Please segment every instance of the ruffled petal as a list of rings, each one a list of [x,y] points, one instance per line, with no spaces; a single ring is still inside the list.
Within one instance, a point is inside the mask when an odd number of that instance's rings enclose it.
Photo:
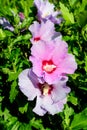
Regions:
[[[63,73],[69,74],[73,74],[74,72],[77,68],[77,63],[76,63],[74,55],[70,54],[69,53],[66,57],[61,63],[59,67],[60,67],[60,71]]]
[[[68,51],[68,44],[60,39],[58,38],[56,38],[55,41],[55,48],[53,52],[52,59],[55,64],[57,65],[61,64],[59,63],[63,61],[62,60],[65,58]],[[58,67],[59,67],[59,66],[58,65]]]
[[[66,104],[66,99],[61,100],[56,103],[53,103],[53,102],[50,96],[45,96],[43,100],[43,106],[42,104],[43,108],[44,108],[48,111],[47,112],[51,114],[52,115],[54,115],[62,111],[64,107],[65,102]]]
[[[20,90],[24,93],[24,95],[28,97],[28,100],[32,100],[40,93],[39,89],[35,88],[33,83],[36,83],[34,81],[32,82],[30,77],[29,76],[29,71],[30,73],[31,69],[25,69],[25,70],[21,72],[19,76],[19,80],[18,84],[20,87],[19,86]]]
[[[41,36],[41,40],[46,41],[50,41],[52,38],[55,32],[54,24],[49,20],[48,20],[44,23],[45,22],[41,22],[41,27],[40,32]],[[47,28],[48,28],[48,29],[47,30]]]
[[[36,59],[45,60],[49,60],[51,57],[51,53],[54,49],[54,44],[52,42],[46,43],[42,42],[41,40],[38,44],[34,44],[31,48],[31,54],[33,57],[34,55]],[[51,43],[52,43],[52,44],[51,45]]]
[[[38,36],[38,31],[39,33],[40,27],[41,25],[37,22],[35,21],[29,28],[29,29],[31,32],[33,36]]]
[[[43,76],[42,65],[41,60],[39,59],[34,58],[36,57],[30,56],[29,60],[33,63],[32,71],[39,77],[41,78]]]
[[[43,100],[43,106],[42,104],[43,108],[44,108],[48,111],[47,112],[53,115],[56,113],[56,107],[55,107],[51,98],[51,96],[45,96]]]
[[[34,112],[40,116],[43,116],[47,111],[42,107],[42,103],[43,99],[42,98],[38,96],[37,99],[35,108],[33,109],[33,113]]]
[[[70,88],[66,86],[66,84],[67,80],[65,79],[66,80],[62,81],[61,80],[57,82],[58,83],[53,85],[53,90],[51,94],[52,100],[55,102],[57,102],[65,98],[70,91]]]

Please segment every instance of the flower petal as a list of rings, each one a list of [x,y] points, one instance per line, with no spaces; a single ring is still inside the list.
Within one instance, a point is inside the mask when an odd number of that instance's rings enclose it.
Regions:
[[[33,57],[34,55],[36,59],[37,56],[37,59],[44,59],[49,60],[50,56],[51,58],[51,53],[54,49],[54,44],[51,44],[51,42],[47,43],[45,43],[41,41],[42,42],[37,43],[39,44],[33,44],[35,45],[31,47],[31,54]]]
[[[53,102],[50,96],[46,96],[45,98],[44,96],[43,103],[42,107],[46,109],[48,112],[49,113],[53,115],[58,114],[56,113],[61,112],[64,107],[65,102],[66,104],[65,99],[58,101],[60,102],[54,103]]]
[[[41,68],[43,67],[41,67],[42,65],[40,61],[40,59],[36,59],[35,57],[31,56],[30,56],[29,60],[33,63],[33,67],[32,70],[38,77],[42,77],[43,76],[43,72]]]
[[[58,38],[56,38],[55,41],[55,50],[54,48],[52,59],[54,62],[54,64],[55,62],[58,66],[59,64],[65,57],[68,51],[68,44],[60,39]]]
[[[74,72],[77,68],[77,62],[76,64],[74,55],[70,54],[67,55],[67,56],[60,65],[60,70],[64,73],[69,74],[73,74]]]
[[[62,81],[61,80],[57,82],[58,83],[53,85],[53,90],[51,94],[52,100],[55,102],[57,102],[65,98],[70,91],[70,88],[66,86],[66,81],[68,80],[64,79],[66,80]]]
[[[19,81],[18,85],[20,86],[20,90],[24,93],[24,95],[28,97],[28,100],[33,100],[37,95],[38,94],[40,93],[38,89],[35,88],[33,83],[32,82],[30,78],[29,73],[31,70],[32,69],[26,69],[20,73],[19,77]]]
[[[41,25],[37,22],[35,21],[29,28],[30,32],[31,30],[32,35],[37,36]]]
[[[47,111],[46,110],[42,108],[42,98],[41,97],[37,97],[36,105],[34,109],[33,108],[33,112],[34,112],[40,116],[43,116]]]
[[[42,38],[40,38],[44,41],[50,41],[51,40],[53,35],[54,35],[55,31],[54,25],[51,21],[47,20],[45,23],[41,22],[41,26],[40,33]]]

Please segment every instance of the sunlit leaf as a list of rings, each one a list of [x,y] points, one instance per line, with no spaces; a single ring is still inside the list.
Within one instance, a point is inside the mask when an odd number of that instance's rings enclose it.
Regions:
[[[69,10],[64,4],[60,2],[60,6],[63,17],[66,22],[66,24],[73,24],[74,22],[74,18],[73,13],[69,11]]]
[[[73,130],[77,130],[86,129],[87,127],[87,109],[86,107],[83,111],[78,114],[74,115],[74,118],[71,123],[71,127],[69,127]]]
[[[26,106],[20,107],[19,106],[19,111],[23,114],[25,111],[26,113],[28,108],[28,104],[28,103],[24,105]]]
[[[14,101],[18,93],[18,90],[16,89],[17,85],[17,83],[15,79],[12,83],[11,87],[10,94],[9,98],[11,103]]]

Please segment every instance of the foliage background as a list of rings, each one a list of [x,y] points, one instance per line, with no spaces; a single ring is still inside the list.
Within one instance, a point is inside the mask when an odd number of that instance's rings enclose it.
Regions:
[[[28,28],[33,21],[36,20],[36,9],[33,5],[33,0],[18,0],[20,1],[14,0],[0,0],[0,17],[4,17],[13,25],[15,29],[14,32],[10,32],[9,30],[5,30],[0,24],[0,49],[1,53],[0,54],[1,62],[0,69],[1,73],[0,80],[0,130],[87,130],[87,1],[85,0],[50,0],[50,2],[54,3],[56,8],[56,9],[61,10],[64,21],[60,26],[56,25],[56,30],[61,32],[63,36],[63,39],[68,43],[69,47],[69,52],[75,55],[76,60],[78,65],[78,68],[74,74],[69,76],[68,86],[70,86],[71,90],[71,92],[68,97],[68,101],[64,108],[63,112],[57,114],[53,116],[46,114],[45,116],[41,117],[40,117],[32,112],[32,108],[34,107],[35,103],[35,101],[31,102],[28,102],[26,97],[20,92],[18,85],[18,76],[21,71],[27,68],[31,67],[31,63],[28,60],[30,54],[30,50],[31,44],[29,40],[31,37],[31,35],[28,29]],[[19,24],[20,20],[19,16],[19,12],[23,12],[25,16],[25,18],[22,23],[23,24]]]

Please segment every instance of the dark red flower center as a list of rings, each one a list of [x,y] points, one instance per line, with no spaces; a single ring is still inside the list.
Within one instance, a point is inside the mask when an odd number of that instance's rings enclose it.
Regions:
[[[40,90],[42,94],[42,95],[46,95],[51,94],[52,89],[53,91],[53,86],[46,83],[42,84],[39,83],[38,85]]]
[[[48,60],[44,60],[42,63],[42,68],[45,72],[49,73],[53,73],[51,72],[55,71],[56,67],[57,67],[53,62],[52,60],[46,61]]]
[[[35,36],[34,41],[39,41],[40,39],[40,37],[36,37]]]

